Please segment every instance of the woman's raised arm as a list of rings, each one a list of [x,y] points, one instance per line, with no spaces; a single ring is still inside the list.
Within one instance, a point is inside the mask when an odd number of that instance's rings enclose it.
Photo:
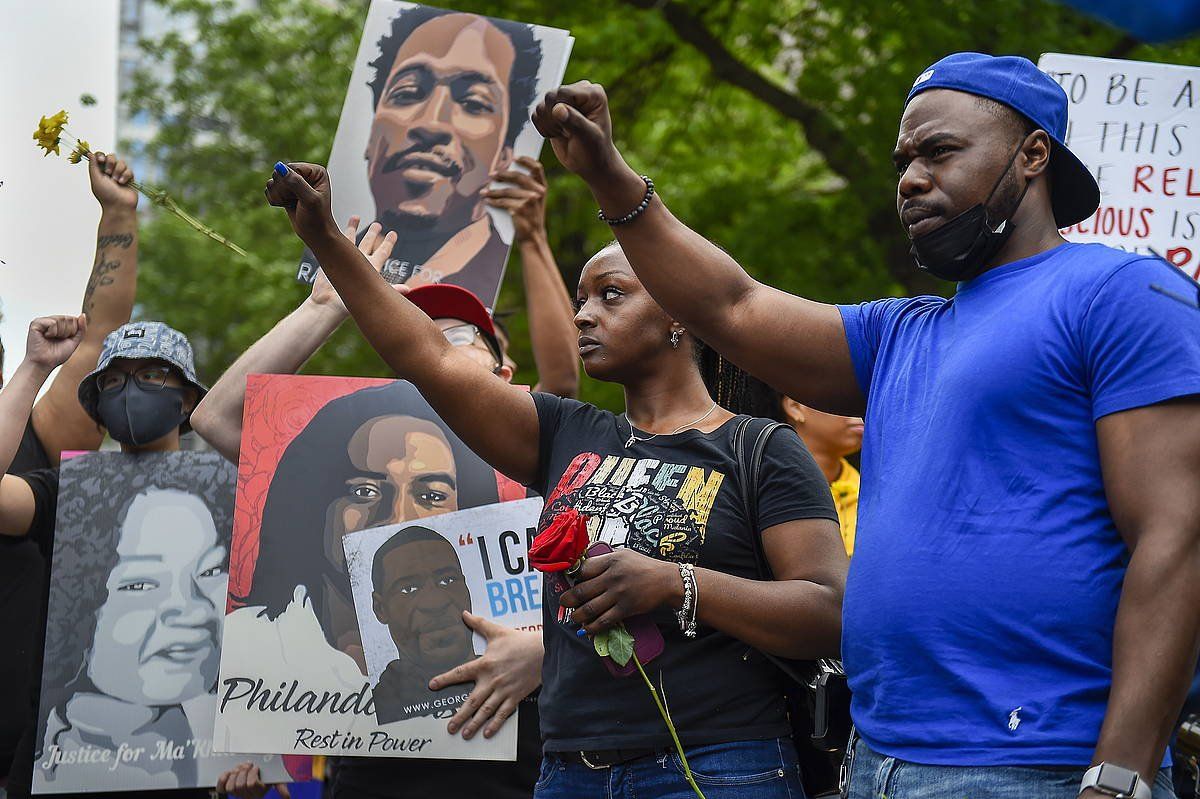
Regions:
[[[368,342],[400,377],[415,384],[435,410],[469,447],[497,470],[522,483],[530,483],[537,473],[539,432],[537,412],[531,395],[526,390],[511,386],[450,344],[432,320],[383,279],[357,247],[343,236],[332,216],[328,174],[322,166],[302,163],[277,164],[265,191],[271,204],[286,209],[294,231],[313,252]]]

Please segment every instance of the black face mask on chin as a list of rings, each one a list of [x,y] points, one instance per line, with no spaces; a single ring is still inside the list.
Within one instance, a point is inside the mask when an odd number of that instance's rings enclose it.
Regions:
[[[911,252],[919,268],[940,279],[953,282],[967,281],[977,276],[1008,240],[1014,228],[1010,220],[1020,206],[1031,183],[1027,182],[1012,209],[994,230],[989,223],[987,206],[1021,151],[1019,146],[990,191],[986,199],[956,216],[931,232],[912,238]]]
[[[132,446],[144,446],[162,438],[180,425],[188,416],[183,410],[184,389],[166,386],[154,391],[144,390],[131,376],[120,390],[100,395],[97,407],[97,414],[110,435],[115,441]]]

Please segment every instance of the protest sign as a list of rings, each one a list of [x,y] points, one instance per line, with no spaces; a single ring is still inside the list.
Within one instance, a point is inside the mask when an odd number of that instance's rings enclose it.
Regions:
[[[533,498],[351,533],[343,541],[369,676],[372,681],[376,719],[382,724],[421,717],[448,718],[465,700],[472,686],[457,685],[434,693],[427,688],[429,680],[483,652],[485,642],[462,623],[463,610],[505,625],[527,629],[541,628],[541,575],[531,568],[525,554],[535,533],[542,502]]]
[[[529,528],[535,527],[539,501],[507,503],[525,499],[525,489],[501,476],[470,451],[438,417],[410,383],[380,379],[251,375],[248,379],[235,515],[228,612],[225,623],[216,729],[217,747],[222,751],[508,760],[516,756],[516,725],[510,722],[492,739],[464,740],[446,733],[446,719],[432,716],[381,724],[376,718],[367,649],[379,675],[386,667],[376,628],[363,638],[343,542],[357,531],[383,527],[393,533],[414,524],[453,538],[475,612],[518,627],[540,617],[540,597],[520,584],[531,614],[488,613],[489,573],[508,591],[506,566],[524,551]],[[468,557],[467,534],[476,552]],[[473,651],[453,649],[469,659]]]
[[[1052,53],[1043,55],[1038,66],[1058,81],[1069,99],[1068,147],[1089,167],[1099,184],[1102,196],[1100,209],[1091,217],[1062,231],[1069,240],[1082,243],[1097,242],[1139,253],[1157,253],[1195,279],[1200,273],[1200,68]]]
[[[234,500],[235,469],[215,453],[181,452],[134,455],[105,452],[82,455],[62,463],[35,757],[33,793],[41,794],[72,792],[214,787],[219,776],[247,758],[213,755],[212,736],[217,699],[215,694]],[[268,781],[289,781],[281,757],[254,756]]]
[[[383,273],[392,283],[452,283],[472,290],[488,308],[494,305],[513,238],[513,224],[507,212],[488,207],[481,192],[492,184],[491,174],[508,169],[519,155],[537,157],[544,142],[528,118],[541,96],[561,83],[573,42],[568,31],[389,0],[372,0],[328,164],[333,193],[333,212],[340,223],[357,214],[362,219],[361,232],[374,220],[399,237]],[[306,250],[296,279],[311,282],[319,265]]]

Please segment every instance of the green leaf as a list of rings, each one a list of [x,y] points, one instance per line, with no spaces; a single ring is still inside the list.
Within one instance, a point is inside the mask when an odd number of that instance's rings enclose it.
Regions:
[[[604,657],[609,656],[610,652],[609,643],[609,632],[603,632],[593,637],[593,645],[595,650],[599,656]]]
[[[607,636],[608,656],[620,666],[625,666],[633,656],[634,650],[634,638],[622,624],[615,627],[608,631]]]

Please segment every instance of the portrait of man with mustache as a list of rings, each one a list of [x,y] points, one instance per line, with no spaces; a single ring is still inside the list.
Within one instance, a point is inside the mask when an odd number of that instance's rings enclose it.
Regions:
[[[411,526],[398,531],[377,550],[372,561],[372,604],[377,620],[386,626],[398,653],[383,672],[373,694],[377,720],[382,724],[417,716],[449,714],[466,698],[474,684],[454,685],[437,692],[428,690],[429,679],[475,656],[471,631],[462,621],[462,612],[472,610],[470,593],[454,547],[439,534],[422,526]]]
[[[489,303],[495,296],[509,245],[498,233],[487,211],[484,192],[497,174],[509,168],[514,159],[514,143],[528,121],[542,59],[542,49],[530,25],[420,6],[401,11],[379,42],[379,56],[372,62],[374,110],[365,156],[369,186],[375,206],[375,220],[398,237],[388,279],[413,285],[446,281],[469,289]]]

